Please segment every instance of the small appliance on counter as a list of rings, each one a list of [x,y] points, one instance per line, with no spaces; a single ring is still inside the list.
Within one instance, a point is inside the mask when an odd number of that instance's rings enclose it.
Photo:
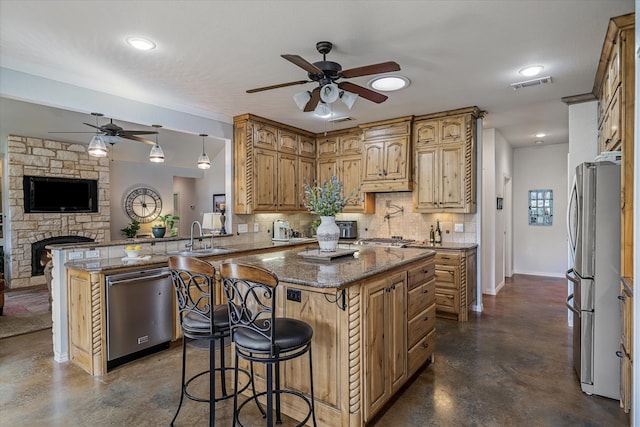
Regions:
[[[353,240],[357,239],[357,221],[344,221],[339,220],[335,221],[340,230],[339,238],[342,239],[353,239]]]
[[[280,219],[274,221],[273,226],[273,234],[272,241],[289,241],[291,236],[291,231],[290,227],[289,222],[285,220]]]

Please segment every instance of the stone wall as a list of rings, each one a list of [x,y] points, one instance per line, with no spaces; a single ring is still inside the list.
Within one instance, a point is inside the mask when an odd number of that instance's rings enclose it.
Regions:
[[[91,238],[98,242],[110,241],[109,162],[108,158],[94,158],[87,155],[86,145],[12,135],[8,137],[7,150],[8,205],[6,214],[10,244],[6,249],[8,258],[8,277],[11,289],[45,284],[44,276],[31,277],[31,244],[43,239],[61,236],[79,236]],[[88,179],[98,179],[98,213],[24,213],[23,179],[24,175]]]

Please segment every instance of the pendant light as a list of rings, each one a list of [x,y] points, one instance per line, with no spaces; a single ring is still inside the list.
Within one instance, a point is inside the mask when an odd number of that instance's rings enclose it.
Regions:
[[[104,138],[104,136],[100,135],[97,130],[95,135],[93,136],[89,144],[87,151],[90,156],[99,158],[107,156],[107,150]],[[96,113],[92,112],[91,114],[96,117],[96,128],[98,128],[98,117],[104,116],[102,113]]]
[[[152,148],[149,156],[149,160],[152,162],[157,163],[164,163],[164,159],[165,159],[164,153],[158,142],[158,135],[156,132],[156,142],[154,146]],[[157,129],[155,130],[157,131],[163,126],[155,124],[151,126]]]
[[[199,157],[197,161],[197,167],[200,169],[209,169],[211,166],[210,160],[208,156],[205,151],[204,143],[205,139],[208,135],[206,134],[199,134],[202,138],[202,153]]]

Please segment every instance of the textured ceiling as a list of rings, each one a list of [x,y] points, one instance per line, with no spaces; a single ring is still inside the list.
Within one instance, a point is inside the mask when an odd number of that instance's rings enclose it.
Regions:
[[[591,92],[609,18],[634,11],[634,0],[608,0],[344,1],[0,1],[0,66],[10,69],[166,108],[229,122],[233,116],[248,112],[316,132],[405,115],[418,115],[475,105],[487,111],[484,127],[495,128],[514,146],[531,145],[537,132],[546,132],[545,143],[562,143],[568,140],[568,113],[560,98]],[[302,88],[312,90],[314,83],[251,94],[244,93],[249,88],[306,79],[306,72],[280,57],[284,53],[297,54],[312,62],[322,59],[315,49],[316,41],[331,40],[335,47],[327,58],[349,68],[391,60],[400,63],[401,73],[412,81],[410,88],[389,94],[389,99],[380,105],[359,98],[350,112],[340,102],[334,104],[336,115],[350,115],[354,121],[333,125],[297,109],[291,97]],[[508,85],[527,79],[516,72],[528,64],[543,64],[554,83],[515,91]],[[133,51],[123,40],[136,34],[155,40],[158,49],[148,52]],[[350,78],[351,82],[366,85],[369,77]]]

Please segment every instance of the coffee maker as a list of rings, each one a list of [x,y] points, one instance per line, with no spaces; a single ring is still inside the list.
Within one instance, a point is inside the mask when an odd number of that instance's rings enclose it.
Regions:
[[[289,222],[285,220],[280,219],[274,221],[273,226],[273,234],[272,241],[289,241],[291,234],[291,230],[289,224]]]

